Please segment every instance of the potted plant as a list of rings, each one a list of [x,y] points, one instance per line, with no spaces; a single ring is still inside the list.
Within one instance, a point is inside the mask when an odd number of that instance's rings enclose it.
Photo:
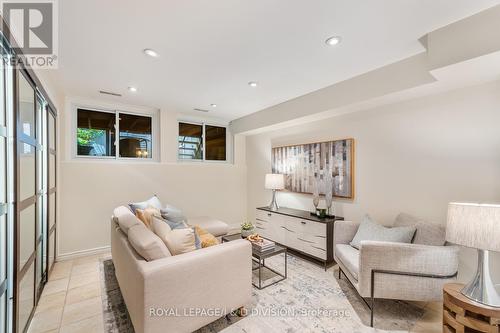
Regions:
[[[254,233],[254,229],[255,229],[253,224],[249,222],[244,222],[246,223],[241,224],[241,234],[243,238],[245,238],[249,236]]]

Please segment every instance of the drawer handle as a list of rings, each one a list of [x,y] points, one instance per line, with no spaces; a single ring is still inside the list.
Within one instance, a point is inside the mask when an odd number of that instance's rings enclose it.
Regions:
[[[326,252],[326,250],[315,246],[313,246],[312,245],[310,246],[316,249],[321,250],[325,252]]]
[[[257,226],[255,227],[258,229],[264,230],[264,228]]]
[[[270,217],[273,215],[270,213],[266,214]]]
[[[280,228],[282,228],[290,232],[295,233],[295,231],[293,231],[283,226]]]
[[[303,241],[304,242],[315,244],[314,243],[316,242],[309,241],[299,238],[296,239]]]
[[[266,222],[267,222],[267,221],[257,218],[256,219],[257,221]]]
[[[326,236],[315,235],[315,237],[326,239]]]
[[[306,223],[307,222],[301,221],[301,224],[305,225]]]

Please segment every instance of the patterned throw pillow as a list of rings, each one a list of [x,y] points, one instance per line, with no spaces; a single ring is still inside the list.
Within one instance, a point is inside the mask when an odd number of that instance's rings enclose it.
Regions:
[[[136,209],[136,217],[142,221],[149,229],[152,229],[152,222],[153,216],[160,216],[160,210],[154,207],[150,206],[143,210],[141,209]]]
[[[209,233],[205,230],[198,226],[194,227],[195,232],[198,236],[201,242],[201,247],[203,248],[212,246],[220,244],[216,237]]]

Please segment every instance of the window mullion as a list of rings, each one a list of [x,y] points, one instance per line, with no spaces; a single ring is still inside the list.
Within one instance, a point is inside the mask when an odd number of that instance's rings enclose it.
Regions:
[[[120,150],[119,143],[120,139],[119,135],[120,137],[119,119],[119,111],[115,110],[115,158],[116,160],[119,158]]]
[[[202,153],[203,151],[202,157],[202,161],[205,162],[206,160],[206,138],[205,127],[205,123],[203,123],[202,126]]]

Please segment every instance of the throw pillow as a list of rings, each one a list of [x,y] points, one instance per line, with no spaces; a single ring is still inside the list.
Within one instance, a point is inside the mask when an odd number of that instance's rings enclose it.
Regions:
[[[160,216],[160,210],[154,207],[150,206],[143,210],[138,208],[136,210],[136,216],[150,229],[152,229],[152,220],[153,216]]]
[[[152,221],[152,231],[159,237],[163,240],[164,239],[166,234],[172,231],[170,227],[161,217],[153,216]]]
[[[391,228],[380,225],[375,222],[367,215],[366,215],[359,227],[357,232],[350,244],[353,247],[359,250],[361,246],[361,242],[369,240],[374,241],[398,242],[403,243],[411,243],[416,230],[416,228],[412,226],[396,227]]]
[[[164,238],[162,239],[172,255],[176,255],[190,252],[196,250],[194,230],[190,228],[186,228],[180,229],[173,230],[164,235]]]
[[[137,218],[130,210],[123,206],[119,207],[114,210],[114,216],[117,220],[117,222],[121,230],[126,234],[128,234],[128,230],[132,227],[136,225],[140,225],[142,223]]]
[[[200,239],[202,248],[208,247],[219,244],[219,242],[216,237],[209,233],[205,230],[198,226],[195,226],[194,228]]]
[[[187,219],[183,214],[181,210],[171,205],[167,204],[165,208],[161,208],[161,214],[164,219],[171,221],[178,224],[178,223],[185,222]]]
[[[445,236],[446,232],[444,226],[429,222],[405,213],[400,213],[396,218],[394,225],[397,226],[415,226],[416,230],[412,243],[417,244],[429,245],[436,246],[442,246],[446,243]]]
[[[166,219],[162,216],[162,221],[164,221],[164,223],[168,224],[171,229],[173,230],[177,229],[181,229],[188,228],[188,226],[184,221],[178,222],[179,223]]]
[[[129,203],[130,208],[134,214],[136,213],[136,209],[145,209],[149,206],[156,207],[154,208],[160,209],[162,208],[162,204],[159,199],[155,194],[154,196],[147,200],[142,202],[133,203]]]
[[[147,261],[150,261],[166,257],[171,256],[171,254],[168,249],[159,237],[149,230],[142,224],[137,224],[129,229],[128,234],[128,238],[129,242],[136,252],[143,258]]]
[[[201,241],[199,236],[196,231],[195,228],[192,228],[194,232],[195,240],[195,245],[196,249],[201,249],[202,247]]]

